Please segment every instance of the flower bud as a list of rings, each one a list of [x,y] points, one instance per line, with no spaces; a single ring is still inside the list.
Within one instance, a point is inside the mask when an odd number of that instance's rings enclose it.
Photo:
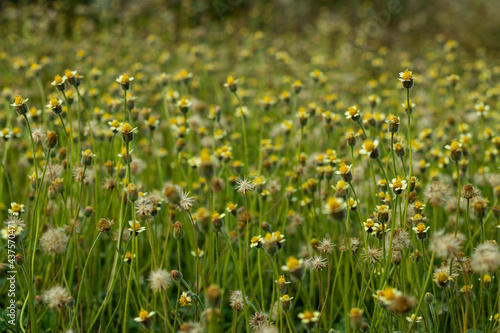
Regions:
[[[429,304],[433,303],[434,301],[434,297],[432,293],[428,292],[424,295],[424,301]]]
[[[183,224],[179,221],[178,221],[174,223],[173,228],[173,235],[175,239],[179,240],[183,238],[184,237],[184,233]]]
[[[58,142],[58,137],[56,132],[52,131],[48,131],[47,134],[45,142],[47,148],[49,149],[53,149],[57,146]]]
[[[82,157],[81,161],[82,165],[86,166],[90,166],[92,164],[93,158],[95,156],[90,149],[86,149],[88,150],[82,151]]]
[[[183,276],[182,272],[181,272],[177,270],[172,270],[171,273],[171,275],[174,281],[179,282],[183,277]]]
[[[89,206],[85,207],[85,208],[83,212],[84,217],[89,218],[93,215],[94,211],[94,208],[92,206]]]

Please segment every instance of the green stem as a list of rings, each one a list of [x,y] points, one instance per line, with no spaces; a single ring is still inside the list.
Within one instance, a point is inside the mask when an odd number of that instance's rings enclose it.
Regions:
[[[237,273],[241,290],[244,302],[245,321],[247,330],[247,332],[250,332],[249,320],[248,311],[248,305],[246,300],[245,285],[243,281],[243,279],[240,266],[229,239],[225,232],[221,232],[230,250],[231,256],[232,256]]]
[[[77,310],[80,299],[81,291],[83,288],[84,277],[90,257],[96,245],[102,234],[103,233],[99,233],[93,243],[90,250],[88,255],[83,269],[79,287],[78,290],[76,302],[73,308],[73,315],[70,328],[72,328],[76,318]]]

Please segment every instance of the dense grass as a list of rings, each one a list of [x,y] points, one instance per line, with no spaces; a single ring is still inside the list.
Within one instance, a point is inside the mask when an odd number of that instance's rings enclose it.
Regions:
[[[493,332],[498,330],[500,254],[498,244],[500,177],[498,172],[500,65],[488,40],[478,31],[464,31],[460,23],[442,14],[457,35],[447,34],[431,8],[401,1],[397,10],[364,3],[341,4],[188,2],[167,8],[155,0],[143,5],[93,2],[77,7],[72,1],[52,4],[6,5],[0,16],[7,29],[0,45],[0,129],[0,199],[2,220],[0,294],[0,331],[15,332],[181,331],[190,332]],[[464,14],[463,21],[476,22],[475,7],[455,6],[450,11]],[[388,10],[390,20],[382,24],[373,14]],[[376,34],[359,33],[370,24],[378,24]],[[14,325],[9,320],[11,298],[16,302]],[[15,274],[15,298],[9,291],[11,274]],[[495,22],[480,25],[482,30],[494,29]],[[417,8],[422,15],[408,15]]]

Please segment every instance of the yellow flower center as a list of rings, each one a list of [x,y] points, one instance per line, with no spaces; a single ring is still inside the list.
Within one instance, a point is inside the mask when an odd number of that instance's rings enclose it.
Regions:
[[[111,124],[111,126],[116,128],[119,127],[120,123],[116,120],[113,120]]]
[[[337,187],[341,189],[344,189],[347,185],[348,187],[348,184],[342,180],[339,180],[337,184]]]
[[[252,244],[256,244],[259,243],[260,239],[261,238],[257,236],[253,236],[255,237],[252,237],[251,242]]]
[[[363,311],[361,309],[357,308],[352,308],[350,311],[350,316],[353,317],[357,317],[361,316],[361,315]]]
[[[127,155],[127,151],[126,147],[122,147],[121,150],[121,154],[122,156],[126,156]]]
[[[235,79],[231,76],[228,76],[227,79],[227,84],[229,85],[233,85],[235,83]]]
[[[396,188],[402,188],[403,185],[401,180],[399,178],[397,179],[393,182],[393,187]]]
[[[357,108],[355,107],[350,107],[348,110],[350,116],[355,116],[358,112]]]
[[[65,76],[68,78],[72,78],[74,76],[73,72],[68,69],[66,70],[65,71]]]
[[[299,260],[296,258],[292,256],[288,258],[286,264],[288,269],[290,270],[294,270],[298,268],[300,264]]]
[[[9,130],[6,128],[5,127],[2,131],[2,134],[5,136],[9,134]]]
[[[450,150],[452,151],[456,151],[460,149],[460,145],[457,141],[453,141],[450,146]]]
[[[130,79],[128,75],[126,74],[124,74],[121,76],[120,83],[124,84],[128,84],[130,81]]]
[[[386,205],[381,205],[378,210],[380,211],[378,212],[382,212],[387,210],[388,209]]]
[[[364,149],[368,152],[372,152],[375,148],[375,147],[374,143],[370,140],[366,140],[364,143]]]
[[[425,232],[426,228],[426,227],[423,223],[419,223],[416,228],[416,229],[418,233],[422,233]]]
[[[134,231],[139,231],[141,227],[140,223],[138,222],[136,222],[131,225],[131,229]]]
[[[391,287],[389,287],[385,289],[383,293],[384,297],[386,300],[390,300],[394,299],[396,295],[394,289]]]
[[[179,303],[181,306],[182,307],[183,307],[189,304],[189,300],[186,298],[188,297],[182,296],[179,299]]]
[[[13,212],[20,212],[21,210],[21,205],[20,205],[16,203],[12,205],[11,208]]]
[[[146,310],[142,309],[141,309],[139,313],[139,317],[142,321],[143,320],[147,319],[149,314]]]
[[[156,118],[152,116],[151,115],[148,119],[148,122],[150,125],[154,125],[156,122]]]
[[[201,153],[201,155],[200,157],[202,162],[210,162],[211,160],[210,151],[206,148],[204,148]]]
[[[342,165],[339,170],[342,174],[345,174],[349,172],[349,168],[345,165]]]
[[[491,276],[489,274],[485,274],[483,277],[483,281],[484,283],[488,283],[491,282]]]
[[[281,275],[278,280],[278,283],[282,284],[286,283],[286,279],[284,275]]]
[[[234,203],[231,202],[227,204],[227,206],[229,210],[233,210],[235,207]]]
[[[403,72],[402,79],[405,80],[411,80],[412,78],[412,73],[407,69]]]
[[[310,320],[314,318],[314,313],[308,310],[305,310],[303,314],[303,319],[305,319]]]
[[[19,95],[15,97],[15,104],[19,104],[18,105],[23,103],[24,101],[21,95]]]
[[[438,282],[439,283],[443,284],[447,282],[448,280],[448,274],[444,273],[445,272],[441,272],[437,274],[436,279]]]
[[[63,81],[62,77],[59,75],[55,75],[54,82],[57,84],[61,84]]]
[[[341,202],[334,197],[330,197],[328,200],[328,206],[331,211],[335,211],[337,209],[341,207]]]
[[[59,106],[59,101],[55,98],[51,98],[50,102],[50,106],[53,108]]]
[[[365,224],[365,227],[370,228],[372,228],[374,225],[374,223],[372,219],[368,219]]]
[[[128,134],[128,133],[132,132],[132,128],[130,124],[128,123],[124,123],[122,126],[121,130],[124,134]]]

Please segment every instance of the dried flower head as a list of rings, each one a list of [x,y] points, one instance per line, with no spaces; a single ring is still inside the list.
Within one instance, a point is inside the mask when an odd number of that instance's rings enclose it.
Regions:
[[[65,228],[60,227],[62,228],[50,229],[44,233],[40,239],[40,245],[43,251],[47,253],[52,254],[62,253],[66,251],[67,244],[69,240],[69,237],[66,232]]]
[[[480,274],[492,273],[496,271],[500,265],[500,252],[497,244],[493,241],[488,241],[478,245],[475,249],[471,257],[471,263],[472,269],[476,272]]]
[[[43,300],[47,304],[50,309],[58,309],[64,307],[71,299],[69,292],[62,286],[57,285],[45,291],[42,295]]]
[[[148,279],[151,289],[155,292],[159,292],[164,291],[169,288],[172,282],[172,277],[170,273],[160,268],[158,268],[150,272]]]

